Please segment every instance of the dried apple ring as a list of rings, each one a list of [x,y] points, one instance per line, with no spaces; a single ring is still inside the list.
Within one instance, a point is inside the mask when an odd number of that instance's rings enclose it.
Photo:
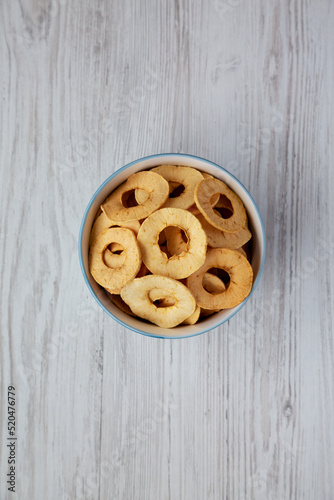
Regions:
[[[194,204],[194,195],[195,189],[198,183],[203,180],[203,175],[197,170],[191,167],[170,165],[162,165],[151,169],[151,172],[155,172],[165,178],[169,182],[178,183],[184,186],[184,191],[177,197],[170,198],[164,203],[164,207],[169,207],[187,209]]]
[[[195,201],[198,208],[203,215],[210,224],[218,229],[228,232],[235,232],[246,226],[247,222],[247,215],[243,204],[240,198],[220,180],[216,179],[203,179],[197,186],[195,190]],[[230,218],[225,219],[216,213],[215,213],[211,203],[212,197],[217,193],[225,195],[231,204],[233,213]]]
[[[253,274],[252,267],[244,256],[235,250],[223,248],[208,249],[206,260],[203,266],[187,278],[187,286],[195,297],[197,304],[206,309],[223,309],[235,307],[243,301],[249,294],[252,288]],[[217,268],[225,270],[230,275],[230,282],[225,291],[215,295],[208,293],[203,286],[203,275],[211,268]]]
[[[137,278],[125,285],[121,292],[121,297],[128,305],[134,314],[155,324],[161,327],[168,328],[172,328],[183,322],[187,318],[193,314],[196,308],[196,302],[190,291],[181,283],[165,276],[153,275],[149,275],[141,278]],[[152,299],[152,292],[155,288],[161,291],[154,294],[155,300],[159,300],[159,294],[162,298],[171,297],[175,302],[173,305],[165,307],[157,307]]]
[[[109,228],[114,227],[125,227],[132,230],[137,234],[139,230],[140,226],[140,222],[136,220],[130,221],[116,221],[110,220],[102,211],[97,217],[92,228],[90,236],[90,247],[94,241],[99,234]],[[104,253],[104,260],[108,267],[112,268],[116,267],[120,267],[124,262],[125,258],[125,254],[123,255],[112,254],[117,251],[116,245],[118,245],[118,250],[122,250],[124,248],[117,243],[112,243],[113,248],[112,251],[106,249]]]
[[[109,228],[114,227],[125,227],[132,230],[137,234],[140,228],[140,224],[138,220],[124,221],[117,221],[109,219],[104,212],[101,212],[94,222],[91,232],[90,237],[90,247],[97,236],[102,232]]]
[[[141,256],[139,247],[134,233],[130,229],[122,228],[110,228],[99,234],[92,245],[90,250],[89,261],[89,269],[96,282],[108,290],[111,294],[119,294],[124,286],[137,275],[141,266]],[[121,266],[113,268],[108,267],[104,260],[104,252],[110,244],[115,242],[121,244],[124,249],[122,255],[125,254],[125,258],[124,262]]]
[[[168,182],[160,175],[154,172],[148,171],[143,171],[131,175],[125,183],[124,183],[112,193],[102,205],[101,207],[104,212],[110,219],[118,221],[138,220],[143,219],[162,206],[168,198],[169,192]],[[124,206],[123,201],[123,197],[126,193],[137,189],[142,189],[148,192],[149,196],[143,204],[131,207]]]
[[[203,215],[200,213],[195,215],[200,222],[206,234],[207,238],[207,243],[210,247],[217,248],[225,248],[236,249],[242,246],[251,239],[252,235],[247,226],[247,225],[239,230],[233,233],[229,233],[218,229],[210,224]]]
[[[200,223],[195,216],[185,210],[177,208],[162,208],[149,216],[142,224],[137,237],[143,260],[148,269],[154,274],[158,274],[177,279],[181,279],[187,277],[203,265],[205,261],[207,245],[205,233]],[[166,253],[161,251],[158,242],[160,232],[169,226],[175,226],[183,229],[188,239],[188,245],[187,250],[178,255],[174,255],[169,258]]]

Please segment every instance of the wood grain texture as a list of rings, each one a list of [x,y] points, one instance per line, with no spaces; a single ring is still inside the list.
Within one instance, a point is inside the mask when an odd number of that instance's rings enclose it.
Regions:
[[[162,1],[15,0],[1,3],[1,68],[2,90],[1,121],[1,348],[1,499],[170,500],[244,500],[333,500],[334,426],[334,349],[333,342],[334,252],[333,159],[334,4],[329,0],[252,0],[188,0]],[[225,166],[243,182],[257,201],[267,229],[267,258],[262,282],[246,306],[229,323],[199,337],[186,340],[160,340],[143,337],[116,324],[98,308],[86,288],[78,265],[77,240],[81,217],[92,194],[108,175],[131,160],[158,152],[183,152],[201,156]],[[17,478],[15,495],[7,491],[7,385],[17,387]]]

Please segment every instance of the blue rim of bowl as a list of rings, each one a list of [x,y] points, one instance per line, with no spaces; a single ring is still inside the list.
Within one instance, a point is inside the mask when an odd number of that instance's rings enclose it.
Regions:
[[[152,338],[167,339],[182,339],[194,337],[210,331],[227,322],[245,305],[252,295],[258,284],[262,274],[266,255],[266,238],[264,226],[262,218],[254,199],[245,187],[233,174],[214,162],[208,160],[198,156],[181,153],[158,153],[160,154],[151,155],[135,160],[118,169],[105,180],[95,192],[88,204],[83,216],[80,228],[78,244],[79,258],[81,270],[87,286],[92,295],[101,308],[114,320],[126,328],[138,333]],[[214,327],[207,328],[197,333],[181,336],[164,336],[155,335],[133,327],[124,322],[112,314],[102,303],[97,296],[92,287],[89,280],[84,267],[82,253],[82,242],[83,232],[87,216],[99,192],[118,174],[128,168],[140,162],[160,157],[177,156],[191,159],[195,159],[214,166],[230,175],[247,193],[252,202],[260,222],[263,239],[263,254],[259,271],[250,293],[242,303],[237,308],[233,313]]]

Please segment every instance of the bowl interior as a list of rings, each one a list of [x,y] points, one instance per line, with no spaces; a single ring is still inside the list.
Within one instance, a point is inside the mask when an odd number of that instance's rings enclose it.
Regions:
[[[250,229],[253,235],[251,241],[252,255],[251,260],[254,276],[254,281],[251,293],[254,291],[260,278],[263,266],[265,254],[265,238],[262,220],[254,201],[242,184],[232,175],[221,167],[201,158],[177,154],[163,154],[141,159],[122,168],[110,176],[101,186],[93,196],[86,210],[82,223],[79,241],[79,249],[81,268],[88,287],[96,300],[106,312],[124,326],[142,334],[163,338],[182,338],[197,335],[212,329],[231,318],[245,303],[251,294],[240,304],[232,309],[225,310],[208,317],[196,325],[179,326],[172,329],[161,328],[132,317],[124,313],[111,303],[103,289],[98,285],[90,274],[88,265],[89,247],[89,237],[96,214],[101,204],[110,193],[134,173],[163,164],[191,166],[208,173],[225,182],[242,200],[247,212]]]

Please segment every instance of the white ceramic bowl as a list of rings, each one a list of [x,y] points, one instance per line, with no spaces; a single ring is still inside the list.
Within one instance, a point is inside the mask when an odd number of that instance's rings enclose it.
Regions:
[[[89,203],[84,214],[79,235],[79,259],[85,281],[90,291],[97,302],[111,318],[126,327],[138,333],[152,337],[165,338],[184,338],[198,335],[208,331],[227,321],[243,307],[254,291],[259,281],[263,268],[265,257],[265,233],[263,223],[257,207],[253,199],[244,186],[230,173],[221,167],[207,160],[194,156],[183,154],[157,154],[134,161],[116,171],[98,188]],[[139,171],[151,168],[163,164],[171,164],[187,166],[191,166],[212,175],[226,183],[242,200],[248,215],[250,229],[253,235],[251,240],[252,248],[251,263],[254,275],[254,281],[251,293],[242,303],[232,309],[224,310],[213,315],[194,325],[180,326],[170,329],[163,328],[142,321],[126,314],[111,303],[104,291],[95,281],[89,271],[88,261],[89,251],[89,238],[93,222],[99,207],[105,199],[114,189],[127,180],[129,176]]]

